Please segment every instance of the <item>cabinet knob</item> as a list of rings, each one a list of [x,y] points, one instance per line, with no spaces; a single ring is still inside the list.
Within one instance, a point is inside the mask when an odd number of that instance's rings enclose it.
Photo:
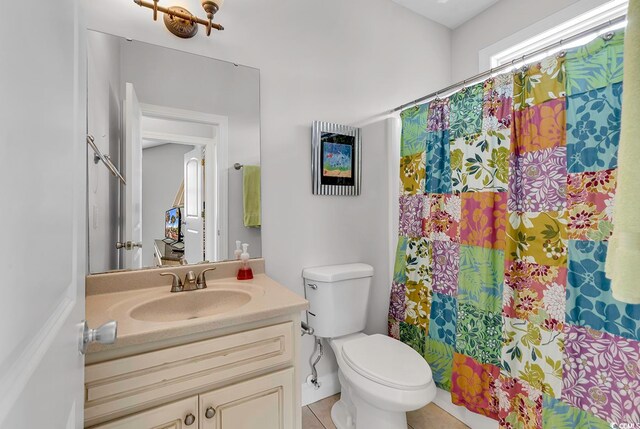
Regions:
[[[184,422],[186,426],[190,426],[194,423],[196,419],[194,415],[190,413],[185,417]]]
[[[212,407],[208,407],[205,412],[205,417],[208,419],[210,419],[214,417],[216,413],[215,409]]]

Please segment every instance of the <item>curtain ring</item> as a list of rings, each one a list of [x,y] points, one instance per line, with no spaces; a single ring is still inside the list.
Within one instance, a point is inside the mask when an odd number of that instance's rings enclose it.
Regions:
[[[560,50],[556,56],[556,58],[564,58],[566,54],[566,52],[565,50]],[[560,39],[557,46],[562,47],[564,43],[564,39]]]
[[[523,55],[521,58],[522,65],[521,70],[520,68],[522,74],[523,74],[527,71],[527,67],[525,63],[525,59],[526,55]]]
[[[605,41],[609,41],[614,38],[614,33],[612,32],[607,32],[603,37],[603,38]]]
[[[523,65],[521,69],[521,73],[523,74],[529,70],[529,65],[525,63],[526,59],[526,55],[523,55],[521,60],[523,63]]]
[[[483,86],[487,84],[493,84],[494,80],[493,73],[494,69],[492,66],[488,72],[489,76],[486,80],[482,82]]]

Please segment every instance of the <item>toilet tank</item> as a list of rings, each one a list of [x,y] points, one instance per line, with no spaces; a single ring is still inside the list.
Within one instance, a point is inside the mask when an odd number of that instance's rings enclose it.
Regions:
[[[305,297],[309,301],[308,320],[309,325],[314,328],[316,336],[327,338],[334,338],[364,330],[366,324],[370,287],[373,274],[373,266],[361,263],[347,264],[305,268],[302,273],[305,287]]]

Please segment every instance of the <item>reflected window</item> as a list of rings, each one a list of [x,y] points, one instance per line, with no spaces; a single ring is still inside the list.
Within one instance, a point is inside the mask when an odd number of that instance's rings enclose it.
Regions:
[[[187,162],[186,166],[185,189],[185,202],[186,216],[193,217],[198,217],[199,215],[199,180],[199,167],[197,159],[193,158]]]

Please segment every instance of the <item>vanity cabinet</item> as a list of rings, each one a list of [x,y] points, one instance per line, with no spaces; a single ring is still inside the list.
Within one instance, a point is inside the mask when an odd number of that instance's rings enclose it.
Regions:
[[[105,424],[93,427],[97,429],[243,429],[293,429],[293,393],[294,369],[287,369],[199,395],[142,412]]]
[[[121,419],[111,423],[95,426],[95,429],[180,429],[199,428],[198,415],[198,397],[195,396],[190,398],[152,409],[148,411],[138,413],[126,418]]]
[[[200,429],[294,429],[293,421],[294,411],[292,407],[293,403],[293,370],[289,369],[208,393],[199,396]]]
[[[89,364],[85,367],[85,428],[97,429],[300,429],[300,393],[296,381],[296,356],[299,319],[296,315],[264,322],[265,326],[253,325],[248,329],[216,337],[173,346]]]

